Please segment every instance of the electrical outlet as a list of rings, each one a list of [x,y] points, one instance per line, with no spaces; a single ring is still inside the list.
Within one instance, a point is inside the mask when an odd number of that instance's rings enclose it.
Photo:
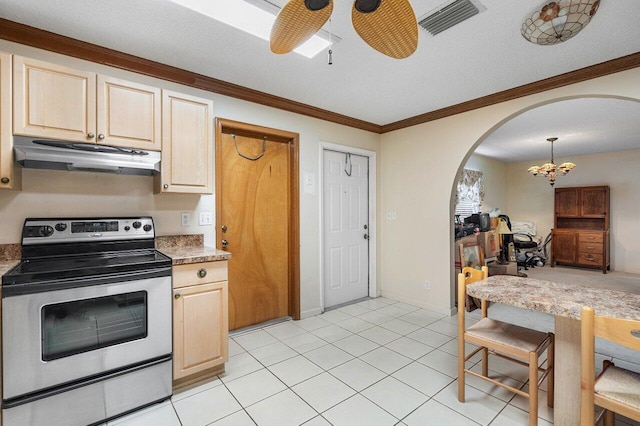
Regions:
[[[212,216],[212,212],[208,211],[203,211],[199,213],[199,225],[203,226],[206,225],[212,225],[213,223]]]
[[[386,213],[386,219],[389,220],[396,220],[397,218],[397,213],[395,211],[391,211]]]
[[[431,290],[431,285],[430,281],[426,281],[425,280],[424,285],[425,290]]]
[[[181,225],[184,227],[190,226],[191,213],[187,212],[182,212],[181,215]]]

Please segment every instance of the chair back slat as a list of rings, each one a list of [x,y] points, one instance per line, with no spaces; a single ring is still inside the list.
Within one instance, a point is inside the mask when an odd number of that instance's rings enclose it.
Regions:
[[[640,351],[640,321],[635,321],[631,320],[599,316],[596,314],[594,320],[594,336],[606,339],[634,350]]]
[[[464,311],[466,300],[466,286],[471,283],[479,281],[488,277],[488,267],[482,265],[482,269],[478,269],[467,267],[462,268],[462,272],[458,274],[458,311],[464,317]],[[486,315],[486,312],[483,312],[483,315]]]

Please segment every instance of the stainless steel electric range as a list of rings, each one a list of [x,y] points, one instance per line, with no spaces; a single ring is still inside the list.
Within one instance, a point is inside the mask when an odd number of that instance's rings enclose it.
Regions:
[[[128,217],[126,218],[26,219],[22,233],[22,262],[2,276],[2,321],[3,389],[2,412],[4,426],[47,425],[81,425],[96,424],[170,397],[172,392],[171,260],[154,249],[154,225],[151,217]]]

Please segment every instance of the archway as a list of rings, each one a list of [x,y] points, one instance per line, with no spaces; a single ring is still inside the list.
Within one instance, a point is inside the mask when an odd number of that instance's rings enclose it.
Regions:
[[[594,96],[583,95],[575,96],[560,97],[533,104],[511,114],[502,119],[485,132],[472,146],[466,154],[457,171],[456,176],[452,185],[450,222],[453,230],[453,214],[455,209],[456,185],[462,171],[479,148],[503,128],[507,127],[509,123],[520,120],[520,122],[526,121],[521,119],[528,114],[530,115],[537,114],[536,117],[540,117],[542,111],[550,110],[558,111],[558,106],[573,106],[577,100],[602,100],[602,102],[593,102],[594,106],[605,104],[606,99],[609,106],[612,102],[629,105],[633,110],[633,116],[638,116],[636,111],[640,106],[640,100],[631,97],[598,95]],[[576,155],[575,147],[572,156],[577,155],[579,158],[584,155],[582,176],[578,175],[578,180],[567,180],[569,186],[577,186],[596,185],[606,183],[607,177],[603,178],[596,173],[586,173],[586,169],[592,171],[595,167],[591,157],[602,155],[603,160],[599,162],[613,161],[622,157],[624,162],[624,156],[620,154],[616,156],[612,154],[608,156],[602,153],[617,149],[640,150],[640,142],[636,137],[630,138],[633,142],[621,148],[600,149],[606,144],[601,142],[597,148],[585,147]],[[541,205],[537,205],[539,217],[543,215],[541,211],[545,213],[548,219],[541,220],[543,232],[538,235],[545,235],[552,226],[552,216],[553,200],[552,191],[548,191],[549,187],[545,182],[532,179],[528,180],[530,176],[526,172],[528,165],[519,164],[516,173],[513,167],[509,167],[510,184],[518,185],[525,181],[527,186],[520,191],[527,193],[528,197],[533,199],[539,204],[535,194],[541,194],[539,187],[549,194]],[[631,257],[631,253],[627,253],[629,243],[624,241],[619,244],[618,250],[617,263],[621,270],[629,272],[640,272],[633,270],[627,270],[627,268],[634,268],[627,259]],[[514,190],[510,186],[510,191],[505,191],[505,198],[509,197],[512,206],[518,206],[519,208],[512,209],[521,214],[523,202],[514,199]],[[626,217],[618,211],[618,221],[621,228],[626,223],[634,220],[630,217]],[[570,129],[575,133],[579,133],[581,129],[570,121],[565,122],[566,129]],[[624,133],[624,126],[617,122],[615,129],[608,129],[608,132]],[[633,245],[631,249],[634,258],[640,255],[640,245]],[[619,210],[628,209],[628,203],[618,200]],[[607,141],[611,134],[607,135],[607,131],[597,136],[602,140]],[[452,273],[451,290],[453,294],[455,287],[455,273]],[[522,179],[513,179],[514,174],[520,173],[526,177]],[[620,184],[618,199],[623,196],[623,188]],[[531,188],[537,183],[538,187],[537,192],[532,192]],[[586,112],[572,110],[577,116],[581,113],[585,114]],[[577,135],[579,139],[588,137],[584,135]],[[527,129],[523,129],[523,135],[527,135]],[[591,165],[591,170],[583,167]],[[539,158],[529,164],[537,163]],[[455,249],[454,237],[452,236],[453,245]],[[638,177],[630,177],[634,180],[638,180]],[[548,130],[554,132],[553,126]],[[547,136],[553,136],[552,134],[546,132]],[[608,117],[603,117],[603,120],[608,120]],[[540,126],[545,127],[544,121]],[[608,126],[600,125],[603,129]],[[612,182],[616,184],[615,177]],[[544,137],[539,139],[544,142]],[[549,131],[545,128],[543,132]],[[483,207],[482,211],[486,211]]]

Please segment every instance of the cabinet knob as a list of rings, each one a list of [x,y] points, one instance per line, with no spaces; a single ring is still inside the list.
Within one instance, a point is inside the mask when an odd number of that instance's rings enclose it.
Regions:
[[[101,133],[99,134],[98,135],[98,139],[101,140],[105,139],[105,135]]]
[[[164,189],[168,189],[169,187],[169,185],[168,184],[164,184],[163,187]]]
[[[10,182],[10,178],[6,177],[2,177],[1,179],[0,177],[0,182],[4,184],[8,184]]]
[[[181,297],[179,293],[177,293],[174,295],[174,299],[179,299]]]
[[[204,278],[207,274],[207,270],[203,268],[198,270],[197,274],[199,278]]]
[[[87,136],[89,139],[93,139],[95,136],[95,134],[90,132],[90,133],[87,134]]]

